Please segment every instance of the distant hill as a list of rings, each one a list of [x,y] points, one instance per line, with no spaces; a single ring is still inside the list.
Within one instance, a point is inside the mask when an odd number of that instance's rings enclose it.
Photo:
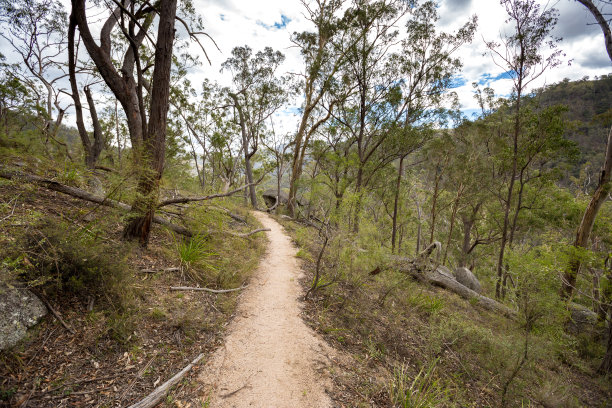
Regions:
[[[593,164],[594,169],[598,169],[602,164],[609,129],[612,124],[612,74],[602,76],[591,79],[587,77],[577,81],[564,80],[556,84],[546,86],[538,96],[545,107],[556,104],[563,104],[569,108],[568,115],[569,119],[576,122],[576,127],[567,131],[567,138],[578,143],[581,153],[579,168],[589,161]]]

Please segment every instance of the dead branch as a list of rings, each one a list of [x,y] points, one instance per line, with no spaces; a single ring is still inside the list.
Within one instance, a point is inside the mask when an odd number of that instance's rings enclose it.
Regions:
[[[199,287],[170,287],[170,290],[177,291],[203,291],[216,294],[227,293],[231,292],[238,291],[245,289],[249,285],[244,285],[244,286],[236,288],[228,289],[219,289],[221,290]]]
[[[176,267],[168,267],[170,268],[151,269],[153,268],[147,269],[141,269],[140,272],[143,273],[148,273],[167,272],[175,272],[180,271],[180,268]]]
[[[206,196],[196,197],[180,197],[169,199],[163,201],[158,204],[158,208],[169,205],[174,204],[193,202],[199,201],[203,201],[230,196],[251,186],[259,184],[263,178],[263,175],[260,179],[252,183],[248,183],[238,188],[233,190],[226,193],[219,193]]]
[[[127,204],[105,197],[97,196],[82,189],[62,184],[56,181],[33,175],[19,172],[0,169],[0,177],[11,180],[24,180],[28,182],[42,186],[48,189],[62,193],[77,198],[96,203],[100,205],[116,208],[128,211],[131,210],[131,206]],[[153,222],[163,225],[176,233],[190,237],[193,235],[189,230],[181,226],[174,224],[167,220],[157,215],[153,217]]]
[[[157,388],[155,390],[142,400],[128,407],[129,408],[151,408],[157,405],[164,397],[175,384],[179,382],[184,375],[191,370],[192,367],[196,364],[205,356],[201,353],[187,366],[169,380]]]
[[[236,233],[228,232],[230,235],[242,238],[244,238],[248,237],[252,235],[260,232],[271,231],[271,229],[269,228],[261,228],[249,232],[247,233]]]
[[[72,334],[76,334],[76,333],[61,317],[57,311],[53,308],[48,300],[41,294],[37,292],[35,292],[30,289],[45,305],[47,308],[59,322],[62,326]]]
[[[434,249],[438,249],[438,254],[441,250],[441,243],[437,241],[434,241],[423,250],[418,256],[420,258],[424,258],[429,257],[434,250]]]
[[[241,222],[247,224],[247,219],[237,214],[233,213],[228,209],[223,207],[214,206],[210,206],[209,208],[213,208],[224,212],[233,219],[239,222]]]

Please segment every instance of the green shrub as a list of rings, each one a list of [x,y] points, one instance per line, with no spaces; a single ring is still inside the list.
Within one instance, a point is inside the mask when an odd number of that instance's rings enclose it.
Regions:
[[[89,295],[111,301],[115,306],[122,307],[127,295],[125,281],[128,270],[126,260],[129,250],[128,246],[103,239],[95,227],[81,227],[63,222],[44,221],[27,230],[20,246],[16,248],[15,258],[23,258],[22,277],[32,286],[41,286],[52,295],[61,295],[65,293],[71,293],[79,295]]]
[[[437,360],[433,360],[435,361],[427,367],[422,367],[416,377],[411,380],[406,367],[404,364],[397,366],[394,370],[394,374],[393,379],[390,385],[389,393],[394,407],[413,408],[429,408],[438,407],[444,404],[447,400],[447,392],[439,381],[434,376]]]
[[[214,270],[215,268],[211,261],[211,257],[217,255],[210,248],[209,236],[198,234],[190,238],[185,239],[174,237],[176,251],[181,265],[181,270],[185,273],[192,279],[197,282],[203,282],[205,277],[195,269]]]

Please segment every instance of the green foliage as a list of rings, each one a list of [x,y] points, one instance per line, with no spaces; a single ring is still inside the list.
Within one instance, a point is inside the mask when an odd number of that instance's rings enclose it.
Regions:
[[[173,234],[176,252],[178,256],[182,268],[188,275],[191,278],[197,282],[201,282],[204,280],[203,271],[215,270],[215,266],[211,259],[218,254],[211,250],[210,236],[203,234],[197,234],[189,238],[177,237]]]
[[[25,279],[33,285],[42,286],[49,292],[59,296],[65,293],[94,296],[111,301],[114,306],[121,308],[126,303],[128,292],[125,286],[125,281],[130,271],[125,262],[130,248],[124,243],[120,245],[103,239],[94,226],[82,228],[62,222],[41,221],[43,222],[28,229],[18,247],[14,249],[15,254],[23,254],[23,274]]]
[[[427,366],[423,366],[416,376],[412,380],[406,365],[402,364],[394,368],[393,380],[390,386],[389,392],[393,406],[405,408],[432,408],[441,406],[448,401],[448,393],[439,380],[435,378],[435,372],[437,360],[435,360]]]

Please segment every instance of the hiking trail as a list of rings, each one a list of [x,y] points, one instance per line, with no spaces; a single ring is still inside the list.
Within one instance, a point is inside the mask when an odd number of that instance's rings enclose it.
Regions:
[[[200,379],[206,386],[212,407],[258,407],[325,408],[333,406],[325,390],[331,387],[328,370],[333,350],[308,327],[300,317],[302,306],[299,299],[304,294],[298,281],[302,274],[296,255],[297,250],[279,223],[263,212],[254,212],[255,216],[264,226],[271,229],[267,234],[269,244],[265,254],[245,291],[241,294],[235,317],[228,329],[224,344],[213,355],[202,371]]]

